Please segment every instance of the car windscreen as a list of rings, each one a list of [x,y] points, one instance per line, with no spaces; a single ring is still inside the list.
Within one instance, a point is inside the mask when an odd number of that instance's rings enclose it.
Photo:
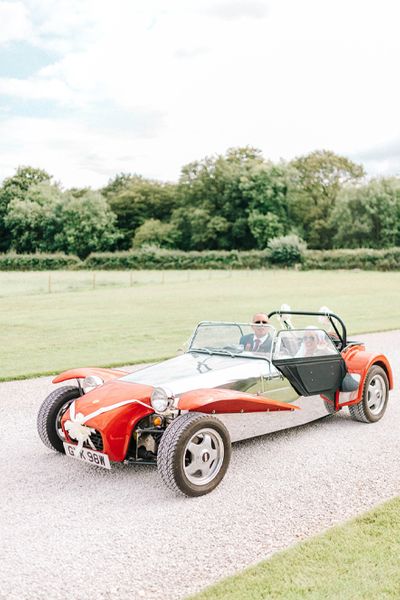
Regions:
[[[272,326],[265,324],[233,323],[207,323],[199,323],[191,340],[189,351],[197,351],[211,354],[216,353],[229,354],[234,356],[239,355],[244,355],[259,358],[265,358],[270,356],[275,330]]]

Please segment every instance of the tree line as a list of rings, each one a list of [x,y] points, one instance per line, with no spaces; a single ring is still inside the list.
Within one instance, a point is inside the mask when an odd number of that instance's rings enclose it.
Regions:
[[[224,155],[210,156],[183,166],[178,182],[172,183],[148,179],[136,174],[118,174],[99,190],[84,188],[63,189],[46,171],[30,167],[19,167],[14,176],[5,179],[0,188],[0,252],[15,251],[19,253],[48,252],[63,252],[84,258],[92,252],[122,250],[150,245],[183,250],[239,250],[264,249],[274,239],[291,234],[297,235],[312,249],[353,248],[386,248],[400,245],[400,179],[395,177],[367,180],[362,165],[329,151],[316,151],[288,162],[282,161],[275,163],[264,159],[260,151],[250,147],[229,149]]]

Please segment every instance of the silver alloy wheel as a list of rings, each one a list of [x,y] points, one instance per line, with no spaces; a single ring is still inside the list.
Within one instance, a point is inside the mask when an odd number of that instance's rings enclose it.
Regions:
[[[382,409],[386,399],[387,389],[386,384],[383,378],[380,374],[376,374],[370,381],[368,386],[367,395],[367,402],[369,411],[374,415],[378,415]]]
[[[206,485],[216,477],[222,466],[224,459],[224,444],[221,436],[216,430],[209,428],[203,428],[196,432],[190,439],[187,444],[183,453],[183,468],[185,475],[190,482],[197,485]]]

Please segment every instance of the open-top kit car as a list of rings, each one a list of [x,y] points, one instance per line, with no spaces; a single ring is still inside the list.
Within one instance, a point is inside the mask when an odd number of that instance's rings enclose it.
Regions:
[[[131,373],[114,369],[84,368],[67,371],[54,378],[54,384],[76,379],[78,384],[58,387],[43,402],[38,415],[38,432],[45,445],[70,457],[109,469],[112,463],[157,464],[163,481],[171,488],[190,496],[206,494],[215,488],[225,475],[229,463],[232,442],[307,423],[348,406],[351,417],[359,421],[376,422],[383,416],[393,384],[391,366],[384,355],[367,352],[363,344],[347,340],[345,325],[339,317],[329,312],[307,313],[284,310],[270,313],[268,323],[244,324],[232,322],[203,322],[198,325],[184,354]],[[294,316],[308,319],[317,318],[317,324],[295,329],[290,321]],[[269,323],[276,321],[276,328]]]

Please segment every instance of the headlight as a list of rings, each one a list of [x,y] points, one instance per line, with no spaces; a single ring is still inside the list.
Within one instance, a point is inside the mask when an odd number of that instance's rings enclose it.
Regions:
[[[85,377],[82,383],[82,387],[85,393],[87,393],[91,391],[97,387],[103,385],[104,381],[98,376],[92,375],[93,376],[89,376]]]
[[[160,387],[154,389],[151,395],[151,404],[154,410],[158,413],[162,413],[166,411],[172,404],[174,400],[174,396],[170,391]]]

